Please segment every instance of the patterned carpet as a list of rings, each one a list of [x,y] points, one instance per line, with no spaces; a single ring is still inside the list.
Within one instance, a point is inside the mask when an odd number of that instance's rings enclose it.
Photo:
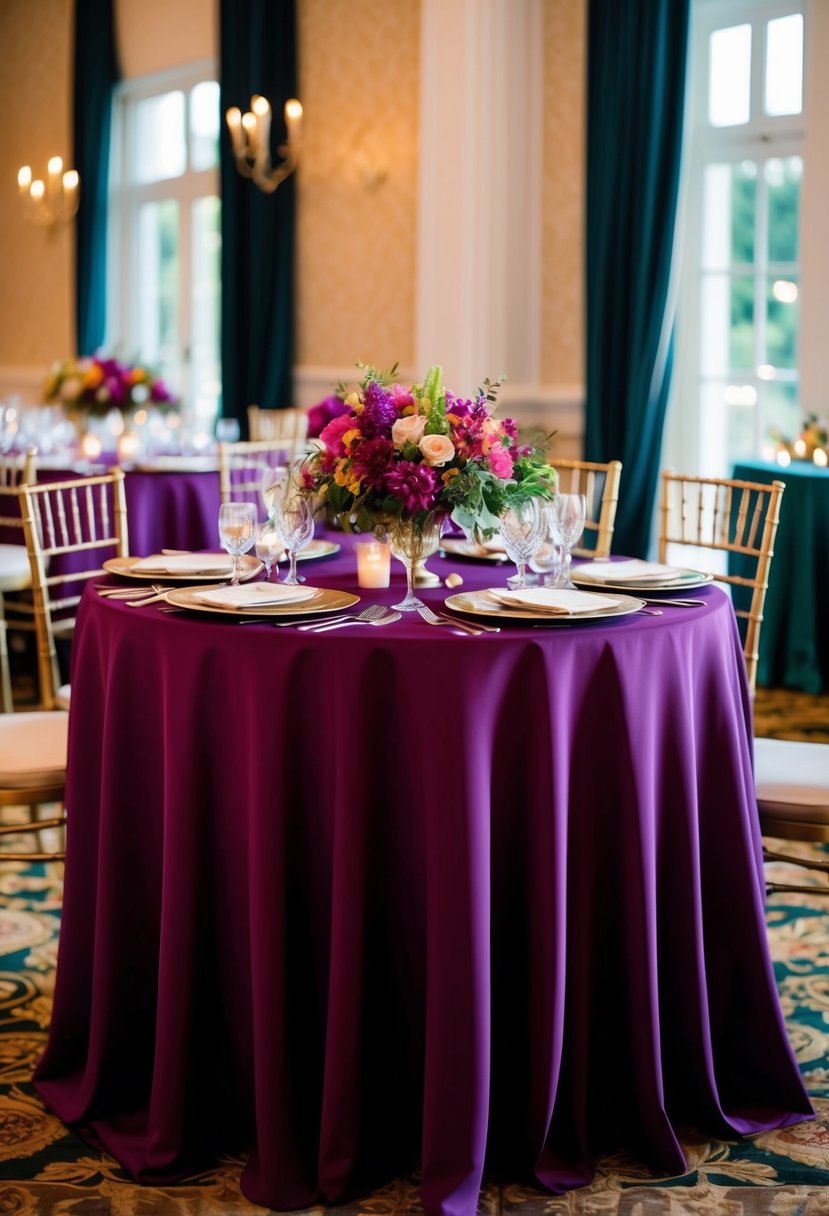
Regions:
[[[621,1157],[604,1159],[592,1184],[557,1198],[520,1185],[489,1185],[480,1196],[479,1211],[487,1216],[721,1216],[827,1216],[829,1212],[829,933],[828,902],[804,894],[770,899],[767,919],[780,996],[791,1039],[818,1116],[814,1121],[733,1143],[706,1140],[688,1131],[683,1140],[689,1171],[678,1178],[656,1179],[635,1162]],[[30,1083],[31,1072],[44,1044],[50,1017],[61,900],[62,867],[8,863],[0,866],[0,1216],[34,1213],[80,1216],[221,1216],[266,1212],[239,1194],[240,1159],[224,1159],[211,1171],[176,1186],[152,1188],[133,1185],[114,1160],[93,1150],[44,1109]],[[757,733],[829,742],[829,697],[759,691],[754,720]],[[421,1211],[416,1178],[408,1178],[329,1212],[334,1216],[400,1216]]]

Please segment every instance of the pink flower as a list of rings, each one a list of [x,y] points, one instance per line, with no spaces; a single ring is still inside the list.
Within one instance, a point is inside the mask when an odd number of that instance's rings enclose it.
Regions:
[[[400,499],[406,512],[413,513],[432,509],[436,501],[440,485],[437,473],[427,465],[401,460],[385,477],[385,487],[388,493]]]
[[[513,460],[507,448],[497,442],[491,449],[488,454],[488,462],[491,470],[495,476],[505,480],[511,478],[513,471]]]
[[[331,420],[321,431],[319,438],[325,445],[327,458],[329,462],[345,455],[345,449],[342,438],[347,431],[354,428],[358,423],[353,414],[349,412]]]
[[[388,395],[394,403],[399,413],[405,408],[414,405],[414,398],[409,388],[399,384],[391,384],[388,389]]]

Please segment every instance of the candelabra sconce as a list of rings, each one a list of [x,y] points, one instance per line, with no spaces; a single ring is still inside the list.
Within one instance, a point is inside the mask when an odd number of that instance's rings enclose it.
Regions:
[[[271,107],[267,99],[255,94],[251,99],[251,110],[243,114],[237,106],[227,110],[226,119],[230,133],[237,169],[242,176],[252,179],[255,185],[265,193],[272,193],[295,169],[299,161],[301,138],[302,106],[298,100],[290,99],[285,103],[284,111],[287,139],[277,150],[283,162],[275,167],[271,163],[270,149]]]
[[[29,217],[34,223],[46,227],[55,227],[67,222],[77,213],[79,202],[79,173],[74,169],[64,170],[62,158],[55,156],[48,161],[46,180],[33,179],[32,169],[28,165],[21,167],[18,173],[18,187]]]

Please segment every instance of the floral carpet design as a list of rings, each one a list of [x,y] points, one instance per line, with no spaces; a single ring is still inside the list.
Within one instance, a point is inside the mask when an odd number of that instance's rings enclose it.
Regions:
[[[817,1114],[813,1121],[734,1142],[709,1141],[689,1131],[682,1138],[689,1170],[680,1177],[657,1179],[637,1162],[621,1157],[604,1158],[591,1185],[557,1197],[520,1185],[488,1185],[479,1197],[480,1216],[829,1216],[829,900],[818,896],[777,894],[769,900],[767,919],[772,956],[789,1034]],[[171,1187],[136,1186],[112,1158],[91,1148],[46,1111],[30,1083],[34,1065],[44,1046],[50,1018],[62,893],[62,865],[0,863],[0,1216],[39,1214],[62,1216],[256,1216],[267,1211],[242,1197],[238,1182],[244,1162],[237,1158],[222,1159],[213,1170]],[[329,1216],[415,1216],[422,1210],[414,1176],[333,1209],[311,1209]],[[829,698],[806,698],[789,737],[829,738]],[[774,696],[757,697],[757,733],[784,734],[793,721],[777,711]]]

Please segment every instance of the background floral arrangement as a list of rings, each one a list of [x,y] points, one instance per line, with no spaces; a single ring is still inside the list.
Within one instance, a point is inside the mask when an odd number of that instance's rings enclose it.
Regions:
[[[809,413],[806,418],[800,432],[794,439],[790,439],[777,430],[770,431],[771,437],[779,451],[786,451],[791,458],[810,461],[815,460],[815,451],[829,452],[829,428],[824,420],[820,419],[816,413]]]
[[[501,381],[485,381],[472,400],[459,398],[442,385],[442,368],[432,367],[421,382],[407,387],[394,382],[397,364],[387,373],[358,362],[363,377],[356,392],[339,386],[348,410],[326,423],[319,436],[319,448],[303,464],[303,486],[320,496],[329,514],[365,532],[398,519],[412,520],[421,526],[432,513],[449,515],[467,534],[487,538],[498,530],[500,513],[509,505],[532,497],[553,498],[557,477],[539,445],[519,443],[517,423],[512,419],[496,419],[491,412]]]
[[[96,356],[68,359],[54,364],[44,385],[44,397],[47,402],[61,402],[69,413],[86,413],[105,415],[113,408],[123,411],[149,404],[155,405],[163,410],[175,404],[176,400],[162,380],[140,365],[131,366],[113,358]]]

